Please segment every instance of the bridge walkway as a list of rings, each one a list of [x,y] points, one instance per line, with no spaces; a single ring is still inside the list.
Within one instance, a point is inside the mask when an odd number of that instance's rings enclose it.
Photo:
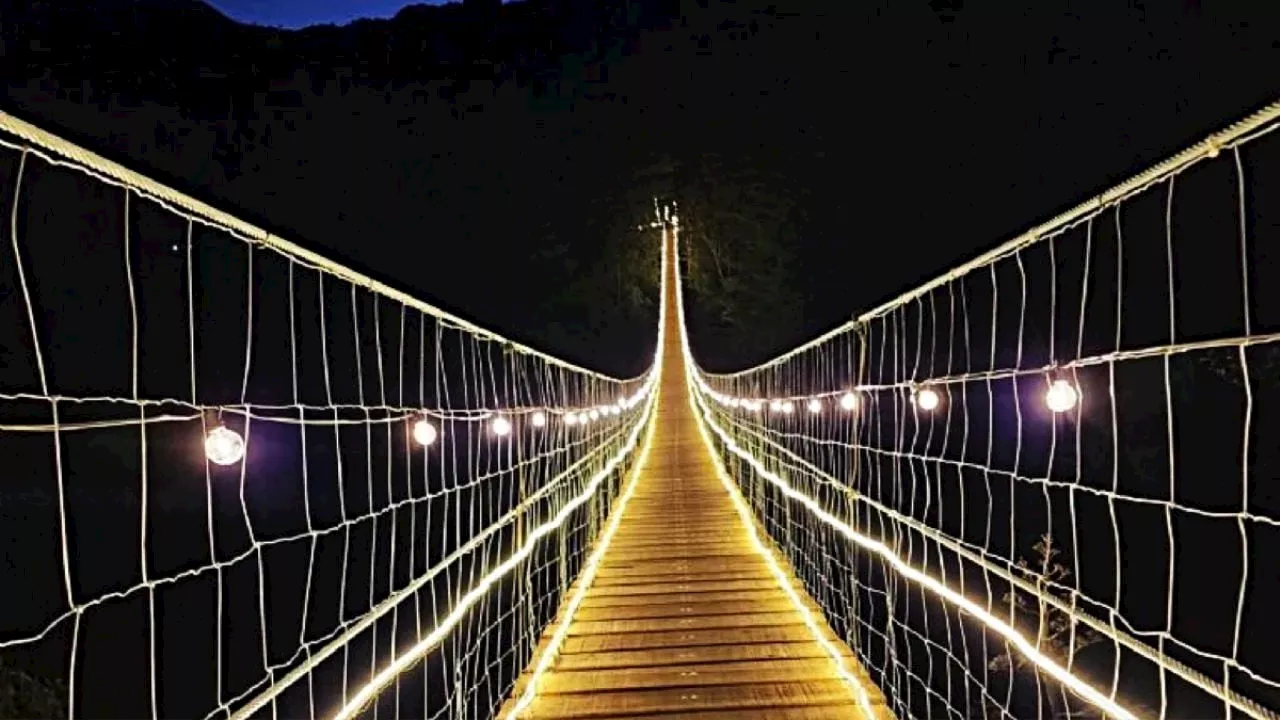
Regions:
[[[656,423],[651,449],[589,587],[573,617],[564,618],[566,607],[546,631],[534,659],[535,664],[562,623],[571,623],[553,665],[538,678],[533,701],[519,715],[520,720],[645,717],[664,720],[709,720],[714,718],[804,720],[891,718],[881,693],[828,625],[783,558],[773,551],[766,535],[756,527],[745,504],[735,503],[736,488],[721,480],[696,421],[686,385],[676,315],[669,311]],[[532,667],[518,680],[512,697],[520,698],[530,681]],[[498,717],[508,718],[515,702],[510,700]]]

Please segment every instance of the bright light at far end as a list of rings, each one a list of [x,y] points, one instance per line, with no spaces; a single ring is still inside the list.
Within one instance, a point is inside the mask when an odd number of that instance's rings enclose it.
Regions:
[[[931,411],[937,408],[940,402],[940,397],[937,392],[928,388],[920,390],[916,395],[915,402],[919,408],[926,411]]]
[[[544,427],[547,421],[545,413],[538,411],[533,414],[531,420],[534,427]]]
[[[506,418],[502,416],[496,416],[492,422],[491,427],[492,432],[497,436],[502,437],[510,434],[512,429],[511,422]]]
[[[1059,413],[1068,411],[1075,407],[1079,398],[1079,393],[1075,386],[1067,380],[1058,379],[1052,382],[1046,394],[1045,399],[1048,408],[1055,413]]]
[[[425,419],[420,419],[413,425],[413,436],[415,441],[424,447],[432,445],[438,437],[438,432],[436,428],[432,423]]]
[[[219,426],[208,434],[205,441],[205,449],[208,460],[215,464],[225,466],[233,465],[242,460],[245,454],[245,443],[239,434],[223,426]]]
[[[852,392],[847,392],[841,397],[840,406],[847,411],[851,411],[855,409],[857,405],[857,396]]]

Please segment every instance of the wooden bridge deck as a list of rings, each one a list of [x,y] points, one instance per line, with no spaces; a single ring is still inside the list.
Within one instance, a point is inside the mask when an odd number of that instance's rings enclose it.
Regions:
[[[649,457],[585,598],[572,618],[560,617],[545,633],[534,663],[561,622],[571,623],[554,665],[539,678],[534,699],[519,719],[648,717],[657,719],[768,718],[776,720],[833,720],[839,718],[868,718],[867,706],[878,720],[892,717],[881,694],[841,640],[836,637],[781,557],[752,539],[752,526],[739,514],[729,490],[719,477],[690,407],[678,345],[678,328],[668,327],[655,435]],[[836,658],[815,639],[815,628],[837,652],[848,676],[857,679],[860,689],[839,674]],[[789,583],[812,613],[809,625],[782,583]],[[513,696],[518,698],[529,684],[528,670],[518,681]],[[514,704],[511,700],[498,717],[507,718]],[[781,572],[771,569],[770,556]]]

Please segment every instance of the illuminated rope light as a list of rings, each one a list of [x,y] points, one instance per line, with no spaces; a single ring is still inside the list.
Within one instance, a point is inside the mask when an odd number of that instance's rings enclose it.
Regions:
[[[559,528],[573,511],[593,497],[597,489],[637,444],[640,429],[648,422],[656,401],[652,398],[643,420],[638,422],[624,447],[608,461],[604,467],[592,477],[582,492],[564,505],[555,516],[532,531],[518,550],[484,576],[459,602],[437,627],[372,678],[333,716],[333,720],[349,720],[357,715],[376,695],[438,645],[493,585],[532,553],[537,541]],[[236,717],[247,717],[253,711],[246,707]]]
[[[756,458],[744,450],[722,429],[715,422],[699,396],[698,401],[706,422],[718,435],[726,448],[745,461],[762,477],[779,489],[785,496],[799,502],[816,517],[863,548],[879,556],[888,563],[902,576],[917,583],[955,605],[979,620],[1016,647],[1025,657],[1080,697],[1112,716],[1124,720],[1138,720],[1135,715],[1080,678],[1074,675],[1039,650],[1016,629],[993,615],[978,604],[929,575],[909,565],[886,545],[858,532],[842,520],[827,511],[811,498],[794,488],[782,478],[769,470]]]
[[[765,560],[778,585],[789,598],[815,640],[830,657],[840,678],[852,687],[857,702],[868,718],[877,717],[869,694],[860,679],[847,666],[846,659],[839,649],[825,637],[817,620],[793,586],[790,577],[777,561],[775,554],[760,538],[754,515],[743,499],[741,493],[725,468],[706,430],[704,421],[694,398],[693,381],[690,377],[687,381],[690,407],[699,430],[699,434],[715,469],[717,478],[728,494],[753,547]]]
[[[580,468],[596,459],[599,448],[576,461],[569,467],[531,495],[527,499],[455,550],[407,586],[388,597],[325,645],[308,653],[308,660],[285,675],[243,707],[230,716],[230,720],[246,720],[327,658],[349,643],[355,636],[367,629],[405,600],[417,592],[460,558],[474,551],[488,538],[515,519],[519,514],[557,488],[563,479],[576,473]],[[643,423],[638,423],[633,430],[633,436],[638,435],[636,431]]]
[[[513,720],[530,705],[535,697],[538,681],[555,660],[566,637],[574,616],[584,599],[593,582],[600,563],[605,555],[618,528],[625,510],[639,483],[640,475],[647,461],[657,421],[650,422],[636,463],[623,493],[612,511],[607,525],[578,579],[577,588],[565,608],[562,619],[537,662],[523,692],[506,717]]]

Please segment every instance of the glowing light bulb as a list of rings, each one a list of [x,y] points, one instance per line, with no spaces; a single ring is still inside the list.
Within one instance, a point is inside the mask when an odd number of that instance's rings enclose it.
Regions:
[[[789,414],[793,413],[794,409],[794,404],[791,400],[787,400],[782,403],[781,409],[784,414]]]
[[[208,460],[218,465],[227,466],[235,464],[244,458],[245,452],[245,443],[238,433],[220,425],[208,434],[205,441],[205,449]]]
[[[937,408],[940,402],[940,397],[937,392],[926,387],[918,392],[915,399],[917,406],[923,410],[927,411],[931,411]]]
[[[1066,380],[1059,379],[1052,382],[1045,396],[1046,403],[1050,410],[1056,413],[1065,412],[1075,407],[1079,398],[1079,392],[1073,384]]]
[[[773,412],[780,412],[782,407],[782,403],[777,400],[772,400],[769,404],[769,410]]]
[[[822,404],[820,400],[816,398],[812,398],[808,403],[807,407],[810,413],[817,414],[822,411]]]
[[[857,405],[857,396],[851,392],[847,392],[841,397],[840,404],[842,408],[847,411],[851,411],[855,409]]]
[[[502,416],[496,416],[492,422],[491,427],[492,431],[495,435],[500,437],[508,435],[511,433],[512,427],[511,422],[506,418]]]
[[[438,433],[437,429],[432,423],[425,419],[420,419],[413,425],[413,436],[415,441],[424,447],[429,446],[435,442],[438,437]]]
[[[599,419],[600,415],[599,411],[595,409],[591,409],[588,413],[590,420],[594,421]]]
[[[579,419],[576,413],[567,413],[564,418],[564,425],[574,425],[578,423]]]
[[[536,427],[544,427],[547,421],[546,416],[542,411],[536,411],[532,417],[532,424]]]

